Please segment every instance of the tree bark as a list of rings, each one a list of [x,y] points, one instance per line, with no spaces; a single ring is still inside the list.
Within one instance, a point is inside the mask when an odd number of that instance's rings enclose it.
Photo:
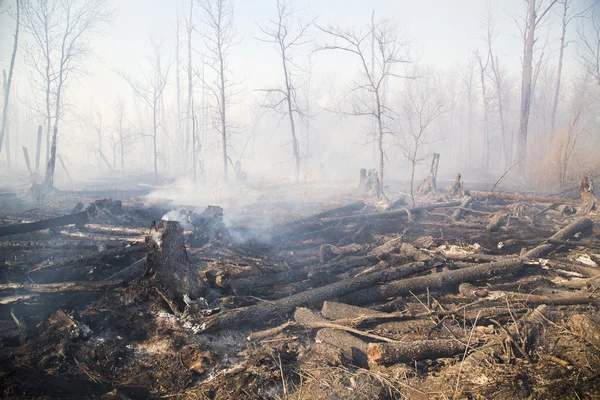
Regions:
[[[352,278],[314,289],[299,293],[271,302],[263,302],[256,305],[244,308],[226,311],[201,321],[202,331],[213,331],[236,325],[253,324],[259,324],[288,314],[300,306],[307,306],[319,304],[325,300],[333,298],[380,283],[404,277],[427,269],[426,264],[417,262]]]
[[[567,13],[569,0],[563,0],[562,32],[561,34],[557,72],[556,86],[554,96],[552,113],[551,122],[551,133],[553,133],[555,128],[558,103],[560,91],[562,69],[563,63],[563,59],[565,44],[566,29],[568,21],[567,20]]]
[[[521,160],[519,168],[521,172],[525,172],[525,158],[527,154],[527,134],[531,100],[532,81],[533,65],[533,48],[535,40],[534,38],[536,21],[536,0],[529,0],[527,15],[526,34],[524,42],[524,48],[522,74],[521,95],[520,109],[519,132],[517,150],[517,158]]]
[[[522,260],[516,259],[508,259],[456,270],[451,270],[440,273],[424,276],[417,277],[386,283],[379,286],[370,287],[360,290],[354,291],[352,294],[341,297],[340,301],[351,304],[365,304],[384,300],[391,297],[397,297],[407,295],[411,293],[420,293],[426,290],[441,289],[450,289],[456,287],[461,283],[479,281],[477,280],[487,279],[516,272],[522,268],[523,264]]]
[[[84,224],[88,221],[88,215],[86,211],[73,214],[42,220],[35,222],[4,226],[0,227],[0,236],[4,236],[31,232],[75,224],[77,225]]]
[[[465,345],[455,340],[437,339],[439,340],[418,340],[405,343],[370,343],[367,348],[368,360],[370,365],[391,365],[399,362],[410,363],[421,360],[449,357],[459,354],[465,351]]]
[[[566,241],[574,237],[578,233],[588,232],[592,230],[594,225],[591,219],[587,218],[580,218],[575,220],[555,233],[554,235],[550,237],[550,240]],[[543,257],[552,251],[557,245],[551,242],[540,245],[526,252],[522,257],[524,259],[534,259]]]
[[[466,191],[469,196],[476,197],[481,197],[499,199],[503,199],[515,201],[520,201],[541,203],[556,204],[578,205],[582,204],[579,202],[581,201],[564,198],[544,197],[523,195],[518,193],[498,192],[490,192],[484,191],[470,190]]]
[[[0,128],[0,153],[1,153],[4,136],[5,136],[8,118],[8,111],[10,94],[10,90],[12,82],[13,73],[16,56],[18,45],[18,40],[20,24],[20,0],[16,0],[16,23],[13,48],[11,57],[8,76],[4,90],[4,101],[1,125]]]

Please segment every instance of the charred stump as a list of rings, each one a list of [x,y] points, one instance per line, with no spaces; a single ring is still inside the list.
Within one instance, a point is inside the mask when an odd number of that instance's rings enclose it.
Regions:
[[[426,179],[422,181],[417,189],[418,192],[424,195],[431,193],[435,193],[437,190],[436,182],[439,163],[439,159],[440,155],[439,153],[434,153],[430,170],[430,175]]]
[[[447,189],[452,196],[457,197],[464,197],[465,193],[464,192],[464,182],[460,173],[458,173],[456,177],[455,182],[452,187],[447,187]]]
[[[150,234],[147,238],[148,252],[146,259],[146,270],[156,276],[160,282],[173,291],[174,294],[181,296],[187,294],[192,297],[202,296],[206,290],[206,284],[201,278],[197,269],[190,261],[186,250],[182,225],[176,221],[166,221],[162,220],[156,229],[152,230]]]
[[[202,214],[192,214],[189,218],[190,223],[194,226],[194,232],[190,235],[189,240],[194,246],[201,247],[212,241],[213,242],[226,243],[229,239],[229,233],[223,221],[223,211],[222,207],[209,205]]]
[[[593,180],[587,176],[583,176],[580,181],[580,186],[581,206],[578,214],[587,214],[596,208],[597,208],[598,200],[594,193]]]

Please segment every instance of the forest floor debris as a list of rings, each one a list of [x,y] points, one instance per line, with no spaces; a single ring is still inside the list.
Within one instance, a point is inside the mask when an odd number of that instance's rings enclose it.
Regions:
[[[97,201],[85,209],[66,204],[38,222],[22,214],[3,215],[4,235],[0,242],[0,378],[3,398],[199,399],[266,398],[280,399],[371,398],[410,399],[486,398],[592,399],[600,397],[600,293],[600,239],[595,201],[523,195],[467,190],[468,198],[442,194],[420,198],[420,207],[402,208],[403,200],[384,211],[370,203],[364,192],[322,205],[320,212],[271,226],[224,226],[223,217],[229,210],[211,206],[207,210],[139,208],[127,202]],[[250,222],[256,209],[249,206],[241,210]]]

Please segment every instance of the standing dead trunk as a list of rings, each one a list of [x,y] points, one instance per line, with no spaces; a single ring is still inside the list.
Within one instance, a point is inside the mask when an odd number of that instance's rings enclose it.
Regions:
[[[525,172],[527,148],[528,124],[531,104],[532,92],[533,64],[533,50],[535,42],[535,28],[558,0],[552,0],[548,7],[542,12],[538,14],[538,9],[536,0],[529,0],[525,30],[521,93],[520,116],[518,140],[517,145],[517,159],[521,160],[519,166],[521,172]]]
[[[193,8],[194,0],[190,0],[189,19],[187,25],[187,49],[188,53],[187,74],[187,98],[185,131],[184,144],[184,148],[186,155],[189,151],[190,117],[192,106],[193,95],[192,68],[192,36],[193,24],[192,26]]]
[[[524,159],[527,153],[527,133],[530,109],[531,101],[532,77],[533,70],[533,53],[535,26],[535,10],[536,0],[530,0],[528,10],[525,41],[524,42],[524,49],[523,62],[521,92],[520,113],[519,132],[517,146],[517,157],[520,161],[520,171],[524,172],[526,163]]]
[[[39,172],[40,157],[41,153],[42,133],[42,126],[40,125],[38,126],[37,139],[36,145],[35,162],[35,172]]]
[[[557,74],[556,86],[554,96],[552,113],[551,122],[551,132],[554,132],[558,103],[559,96],[560,92],[561,76],[563,63],[563,59],[565,44],[566,29],[568,21],[567,18],[567,13],[569,0],[563,0],[562,30],[561,34],[558,63]]]
[[[56,159],[57,135],[58,130],[56,125],[54,128],[52,139],[50,155],[47,166],[45,177],[44,185],[48,188],[52,188],[53,186],[54,173],[55,169]]]
[[[206,290],[206,284],[201,278],[198,270],[190,261],[186,250],[183,232],[183,227],[176,221],[161,221],[156,230],[152,230],[147,239],[148,245],[148,254],[146,258],[146,268],[157,276],[158,280],[170,289],[175,295],[182,296],[186,294],[192,297],[202,296]]]
[[[3,140],[5,135],[7,125],[8,115],[8,111],[10,92],[14,67],[15,60],[18,46],[18,40],[20,24],[20,1],[18,0],[16,2],[16,23],[13,48],[10,63],[8,77],[6,80],[4,88],[4,101],[1,125],[0,128],[0,153],[2,149]]]

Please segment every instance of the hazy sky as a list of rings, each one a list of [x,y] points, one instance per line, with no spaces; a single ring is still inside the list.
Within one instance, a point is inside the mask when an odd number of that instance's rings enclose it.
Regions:
[[[522,45],[516,25],[509,15],[513,13],[522,15],[522,0],[487,1],[481,0],[370,0],[305,0],[292,3],[297,8],[301,8],[304,14],[310,17],[320,15],[319,24],[324,25],[332,24],[347,27],[362,27],[369,22],[371,11],[375,10],[377,18],[387,18],[401,26],[412,40],[414,50],[421,54],[421,61],[442,68],[448,68],[464,62],[471,49],[483,44],[480,39],[483,33],[481,25],[487,5],[496,10],[498,39],[496,45],[501,58],[513,70],[518,70]],[[103,36],[95,38],[95,47],[98,60],[91,69],[95,74],[84,80],[87,87],[97,94],[107,95],[124,89],[123,83],[111,70],[122,70],[134,74],[143,67],[144,57],[149,53],[148,44],[151,36],[158,40],[164,40],[165,57],[173,59],[174,55],[174,28],[178,7],[184,15],[190,3],[186,1],[142,0],[113,0],[111,4],[115,11],[115,18],[111,26],[106,27]],[[269,46],[254,39],[259,33],[257,24],[264,24],[275,13],[275,0],[236,0],[235,18],[242,41],[233,53],[235,72],[246,80],[246,85],[250,90],[270,80],[280,69],[275,53]],[[0,67],[8,65],[14,23],[6,13],[0,16]],[[355,65],[346,65],[344,58],[340,61],[330,54],[318,54],[319,62],[326,58],[325,66],[319,65],[328,73],[355,71]],[[574,0],[575,7],[582,7],[592,0]],[[4,10],[15,0],[4,0]],[[557,39],[560,32],[556,29],[550,39]],[[24,66],[20,58],[16,70],[22,70]],[[200,47],[201,39],[196,37],[196,42]],[[201,11],[196,7],[196,16]],[[571,65],[567,58],[567,68]]]

